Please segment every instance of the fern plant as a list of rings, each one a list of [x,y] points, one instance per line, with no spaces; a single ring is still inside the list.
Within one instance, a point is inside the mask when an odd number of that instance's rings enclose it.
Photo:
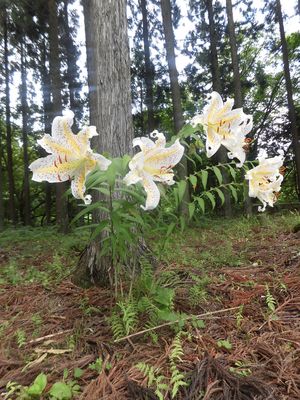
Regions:
[[[181,332],[179,332],[174,339],[171,345],[170,356],[169,354],[170,365],[171,377],[171,381],[170,381],[172,389],[171,390],[171,394],[172,400],[176,395],[181,387],[187,386],[187,384],[184,380],[186,375],[182,374],[178,369],[177,364],[183,360],[181,358],[184,354],[181,342]]]
[[[271,313],[274,313],[276,308],[276,301],[272,294],[271,293],[269,288],[267,284],[265,288],[266,290],[266,294],[265,301],[266,299],[266,304],[268,308]]]
[[[168,389],[168,385],[166,383],[166,379],[167,379],[164,375],[160,374],[160,370],[148,364],[141,362],[136,365],[136,368],[140,371],[141,371],[145,378],[147,378],[147,385],[149,388],[153,387],[155,391],[155,393],[159,400],[164,400]]]
[[[128,335],[133,332],[137,325],[138,320],[138,316],[135,299],[127,299],[126,301],[122,301],[118,302],[111,316],[109,319],[114,338],[117,339]]]

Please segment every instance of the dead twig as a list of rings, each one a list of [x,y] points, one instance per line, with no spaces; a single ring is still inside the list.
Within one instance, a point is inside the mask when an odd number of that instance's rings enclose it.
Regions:
[[[239,307],[233,307],[231,308],[218,310],[205,313],[202,314],[189,316],[185,318],[176,320],[161,324],[151,328],[145,329],[141,331],[131,334],[121,338],[114,340],[114,343],[120,342],[128,339],[134,337],[147,333],[151,331],[157,330],[163,327],[170,326],[179,322],[184,321],[190,320],[196,318],[203,318],[208,317],[215,314],[227,312],[239,309]]]

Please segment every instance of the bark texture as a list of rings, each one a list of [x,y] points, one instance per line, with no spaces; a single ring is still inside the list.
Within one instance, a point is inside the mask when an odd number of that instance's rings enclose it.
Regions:
[[[292,83],[290,74],[289,59],[287,43],[285,35],[284,25],[280,0],[276,0],[276,12],[279,25],[281,42],[283,63],[284,65],[284,73],[286,86],[288,106],[289,117],[291,125],[292,139],[292,143],[295,156],[296,172],[297,181],[298,197],[300,200],[300,146],[299,135],[297,125],[297,121],[294,102],[293,98],[293,94]]]
[[[60,71],[59,45],[58,34],[58,27],[57,6],[55,0],[48,0],[49,22],[49,30],[50,58],[49,63],[50,67],[51,87],[53,102],[53,116],[62,115],[62,85]],[[68,230],[68,210],[67,199],[64,195],[67,188],[67,182],[56,183],[56,208],[57,222],[60,232],[66,233]]]
[[[232,65],[233,72],[234,78],[234,85],[235,107],[242,107],[243,103],[242,92],[241,80],[239,68],[239,64],[237,47],[236,40],[234,22],[233,16],[232,1],[230,0],[226,0],[226,8],[228,23],[228,29],[230,45]]]
[[[0,184],[0,233],[3,229],[4,231],[4,210],[3,191],[3,185],[4,184]],[[3,152],[2,131],[0,126],[0,182],[2,183],[3,181],[3,167],[2,163],[3,157]]]
[[[50,78],[49,73],[47,69],[47,50],[45,41],[44,39],[41,48],[41,76],[42,86],[43,108],[43,120],[44,130],[46,134],[51,134],[51,106],[50,83]],[[51,221],[52,195],[52,188],[51,183],[45,182],[44,186],[45,190],[45,219],[46,225],[50,225]],[[40,158],[45,156],[48,154],[40,147]]]
[[[9,212],[9,217],[13,224],[17,224],[17,216],[15,200],[15,186],[13,170],[13,163],[12,140],[11,118],[10,101],[10,77],[8,55],[8,38],[7,15],[5,7],[3,13],[3,25],[4,47],[4,56],[5,78],[5,97],[6,119],[6,140],[7,162],[8,185],[9,195],[9,202],[8,206]]]
[[[230,46],[233,72],[234,84],[235,107],[239,108],[243,106],[243,100],[241,78],[239,68],[239,64],[237,47],[236,40],[234,22],[232,4],[232,0],[226,0],[226,10],[228,22],[228,29]],[[246,215],[250,216],[253,212],[252,202],[247,189],[244,194],[245,201],[244,208]]]
[[[170,0],[161,0],[161,5],[165,43],[167,59],[171,90],[173,110],[173,116],[175,133],[178,133],[184,125],[184,121],[181,100],[180,87],[178,77],[178,73],[176,65],[175,48],[175,40],[172,19],[172,9]],[[180,179],[185,179],[188,173],[187,159],[184,157],[181,161],[180,165],[178,168],[178,172]],[[188,214],[187,204],[190,200],[190,193],[189,195],[188,185],[183,198],[182,208],[181,210],[184,215]]]
[[[84,7],[89,93],[90,117],[90,124],[96,126],[99,133],[93,142],[93,146],[98,153],[106,152],[115,157],[121,156],[130,151],[133,134],[131,107],[130,70],[129,48],[127,32],[126,0],[116,0],[112,1],[102,0],[84,0]],[[109,270],[111,266],[111,261],[99,256],[100,250],[99,239],[92,242],[85,250],[82,255],[74,279],[75,283],[82,285],[94,283],[104,286],[109,283]],[[93,216],[95,222],[99,222],[101,215],[98,213]],[[93,194],[93,201],[97,200],[98,194]]]
[[[212,82],[213,90],[221,94],[222,92],[222,86],[221,82],[219,65],[217,51],[217,43],[216,30],[214,20],[214,16],[213,5],[212,0],[206,0],[206,4],[208,13],[209,23],[210,50],[211,54],[211,64]],[[224,207],[225,217],[231,217],[232,215],[231,196],[228,190],[224,189],[223,191],[225,199]],[[227,151],[222,145],[216,154],[216,158],[219,163],[223,164],[228,162]],[[222,168],[222,175],[224,183],[229,183],[229,177],[227,172]]]
[[[146,91],[145,101],[147,109],[147,133],[151,132],[155,129],[154,108],[153,88],[154,72],[154,67],[151,61],[150,54],[150,43],[149,39],[148,18],[147,4],[146,0],[141,0],[141,5],[143,28],[143,38],[145,61],[145,67],[144,71]]]
[[[29,168],[28,143],[28,119],[29,113],[27,97],[27,83],[26,60],[26,52],[24,40],[22,37],[21,42],[21,97],[22,119],[22,135],[23,149],[24,171],[23,196],[23,219],[25,225],[31,225],[30,197],[30,191]]]

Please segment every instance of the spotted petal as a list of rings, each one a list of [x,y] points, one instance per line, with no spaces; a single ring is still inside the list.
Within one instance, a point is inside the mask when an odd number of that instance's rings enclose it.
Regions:
[[[154,182],[149,174],[145,174],[142,181],[142,184],[144,188],[147,195],[146,202],[145,206],[140,207],[147,211],[155,209],[158,206],[160,198],[160,194],[159,190],[157,186]]]
[[[66,181],[72,178],[81,164],[81,160],[77,160],[67,161],[59,156],[53,155],[49,155],[45,157],[35,160],[30,166],[30,168],[33,173],[32,179],[39,182],[43,181],[47,181],[51,183],[55,183],[59,182]]]
[[[81,152],[81,146],[76,137],[73,133],[71,129],[73,123],[73,119],[74,115],[70,110],[65,116],[58,116],[53,119],[51,134],[56,143],[62,146],[70,149],[78,154],[82,153]]]
[[[184,147],[180,143],[178,138],[174,144],[169,147],[160,149],[154,149],[148,152],[145,156],[145,168],[150,174],[155,175],[166,172],[164,170],[172,168],[177,164],[178,164],[182,157],[184,152]]]
[[[86,173],[85,168],[81,168],[77,173],[71,183],[71,188],[72,194],[75,198],[80,199],[82,199],[86,205],[90,204],[92,200],[91,195],[85,195],[86,187],[85,188]]]
[[[209,127],[207,129],[207,134],[206,147],[207,157],[211,157],[217,152],[221,145],[222,140],[221,136],[217,135],[214,130],[213,128]]]

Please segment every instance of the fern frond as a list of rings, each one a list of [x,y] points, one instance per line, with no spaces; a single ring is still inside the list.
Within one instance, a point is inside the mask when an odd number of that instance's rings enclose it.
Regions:
[[[172,340],[171,348],[170,357],[169,355],[170,360],[174,361],[175,363],[175,360],[180,361],[182,361],[181,358],[183,355],[184,354],[181,342],[181,332],[179,332],[175,337],[173,341]]]
[[[117,302],[117,309],[113,311],[111,316],[109,319],[114,338],[117,339],[124,336],[128,335],[133,332],[136,327],[138,322],[138,318],[137,307],[134,301],[129,300],[125,302]]]
[[[171,347],[170,356],[169,354],[170,364],[171,378],[170,382],[172,386],[172,391],[171,395],[172,399],[175,397],[178,392],[180,388],[180,387],[187,386],[187,383],[183,380],[185,379],[185,375],[180,372],[177,367],[176,362],[178,362],[182,361],[182,358],[181,358],[184,354],[181,341],[181,336],[182,332],[179,332],[176,336],[172,342]]]
[[[165,395],[168,388],[168,385],[164,382],[167,378],[163,375],[158,375],[160,371],[159,368],[155,368],[152,366],[148,364],[141,362],[136,365],[137,370],[138,369],[139,369],[147,380],[147,386],[149,387],[153,386],[155,390],[155,394],[156,394],[159,400],[163,400],[165,399]]]

